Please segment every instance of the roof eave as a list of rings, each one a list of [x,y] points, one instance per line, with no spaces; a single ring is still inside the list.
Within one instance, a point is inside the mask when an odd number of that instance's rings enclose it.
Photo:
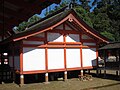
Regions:
[[[51,24],[51,26],[43,28],[43,29],[34,30],[30,30],[33,29],[31,27],[27,29],[30,29],[26,32],[24,32],[18,35],[19,36],[14,36],[13,41],[17,41],[23,39],[25,39],[31,36],[39,34],[46,31],[51,30],[58,25],[59,25],[67,20],[71,20],[69,19],[73,20],[69,22],[75,22],[81,27],[85,30],[84,31],[92,35],[96,38],[100,40],[102,42],[109,43],[109,40],[108,42],[107,38],[104,37],[96,32],[93,32],[93,29],[88,25],[79,17],[78,17],[77,13],[73,10],[69,10],[65,16],[63,17],[58,21],[56,21],[56,23]],[[82,23],[83,24],[80,23],[81,21]],[[39,23],[38,24],[39,26]]]

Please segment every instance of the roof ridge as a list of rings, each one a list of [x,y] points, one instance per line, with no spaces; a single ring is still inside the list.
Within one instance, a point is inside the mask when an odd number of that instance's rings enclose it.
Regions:
[[[65,9],[69,6],[66,6],[52,13],[47,15],[46,17],[42,18],[38,21],[28,26],[28,28],[36,24],[49,18],[54,16],[55,15],[60,13],[64,11],[65,11]]]

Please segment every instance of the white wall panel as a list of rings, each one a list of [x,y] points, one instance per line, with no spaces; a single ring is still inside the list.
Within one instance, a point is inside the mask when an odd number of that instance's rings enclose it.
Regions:
[[[81,67],[80,56],[80,49],[66,49],[66,58],[67,68],[70,68]]]
[[[79,39],[79,35],[77,34],[70,34],[66,36],[66,42],[79,42],[80,40]]]
[[[64,68],[64,49],[48,49],[48,69],[59,69]]]
[[[23,53],[24,51],[23,58],[23,71],[39,70],[45,70],[45,49],[41,49],[31,48],[23,48]]]
[[[95,66],[96,64],[96,49],[95,48],[92,48],[88,49],[82,49],[82,53],[83,57],[82,56],[83,60],[83,67],[90,66]]]
[[[63,35],[62,35],[58,33],[48,33],[47,38],[48,41],[53,42],[63,42]]]

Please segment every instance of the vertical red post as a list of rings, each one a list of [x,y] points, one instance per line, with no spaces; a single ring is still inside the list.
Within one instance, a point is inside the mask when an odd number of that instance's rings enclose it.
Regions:
[[[24,79],[23,70],[23,41],[20,41],[20,85],[21,87],[24,83]]]
[[[98,47],[96,48],[96,65],[98,67]],[[97,45],[98,46],[98,45]]]
[[[79,34],[79,38],[81,43],[80,47],[81,45],[80,50],[80,57],[81,61],[80,59],[81,67],[83,67],[83,63],[82,50],[82,34]]]

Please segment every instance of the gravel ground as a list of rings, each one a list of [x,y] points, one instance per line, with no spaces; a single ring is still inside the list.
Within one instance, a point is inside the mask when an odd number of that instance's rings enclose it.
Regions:
[[[115,76],[111,78],[111,76],[108,76],[110,77],[106,79],[102,78],[102,76],[100,77],[95,77],[91,78],[94,80],[90,81],[81,81],[77,78],[68,79],[67,81],[52,81],[47,84],[43,83],[38,83],[26,84],[21,87],[20,87],[16,84],[11,83],[5,84],[0,84],[0,90],[120,90],[120,81],[115,79],[113,79],[117,77]],[[95,76],[94,73],[93,76]],[[113,71],[112,73],[114,73]]]

